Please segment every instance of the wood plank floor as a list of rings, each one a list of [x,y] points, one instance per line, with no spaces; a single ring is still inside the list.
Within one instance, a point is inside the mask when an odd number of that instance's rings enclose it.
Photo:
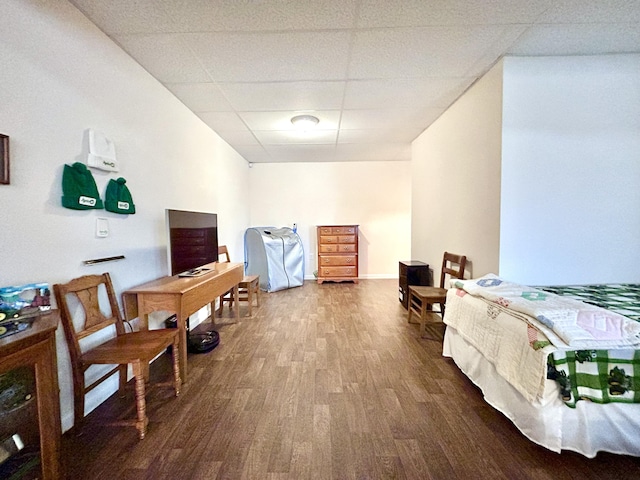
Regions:
[[[140,442],[133,427],[104,427],[106,421],[135,415],[132,389],[124,399],[115,395],[88,416],[81,435],[63,435],[63,462],[68,478],[77,479],[445,479],[599,479],[640,478],[640,458],[602,454],[591,460],[571,452],[553,453],[526,440],[505,417],[484,402],[478,389],[462,374],[451,360],[442,357],[441,341],[418,338],[418,325],[406,323],[406,312],[397,299],[398,280],[361,280],[359,284],[307,283],[302,287],[261,295],[262,303],[251,318],[242,317],[236,324],[228,308],[217,322],[222,343],[211,353],[189,356],[189,378],[179,398],[173,398],[171,388],[150,384],[147,393],[147,411],[150,421],[147,437]],[[171,379],[168,354],[151,364],[152,381]],[[241,304],[241,316],[247,307]]]

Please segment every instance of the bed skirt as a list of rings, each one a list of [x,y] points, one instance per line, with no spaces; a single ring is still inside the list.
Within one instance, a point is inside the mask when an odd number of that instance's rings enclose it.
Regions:
[[[443,347],[443,355],[452,358],[456,364],[469,379],[480,388],[487,403],[503,413],[530,440],[548,449],[559,453],[563,450],[571,450],[593,459],[598,451],[640,456],[640,404],[626,404],[618,403],[598,404],[585,401],[577,402],[576,408],[570,408],[563,403],[559,395],[543,406],[534,406],[496,372],[495,368],[478,350],[463,339],[452,326],[447,326]],[[550,390],[559,389],[552,380],[546,380],[554,385],[547,385]]]

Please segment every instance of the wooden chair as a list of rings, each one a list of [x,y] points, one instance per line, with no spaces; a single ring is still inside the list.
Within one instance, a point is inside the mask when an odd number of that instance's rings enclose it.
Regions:
[[[441,270],[440,287],[418,286],[409,286],[408,318],[408,322],[411,323],[412,315],[417,315],[420,323],[420,335],[424,338],[427,317],[440,313],[441,317],[444,317],[447,290],[445,287],[445,282],[446,276],[459,279],[463,278],[466,264],[466,256],[463,256],[445,252],[443,257],[443,261]],[[440,304],[440,312],[434,312],[432,308],[434,304]]]
[[[259,297],[260,293],[259,282],[259,275],[254,275],[246,276],[246,274],[238,285],[239,295],[239,301],[247,301],[249,307],[247,316],[251,318],[252,314],[253,299],[255,294],[256,306],[259,306]],[[221,316],[223,311],[223,307],[225,302],[229,303],[230,309],[233,308],[234,298],[232,289],[219,297],[219,306],[218,315]],[[223,245],[218,247],[219,262],[224,263],[231,262],[227,246]],[[225,256],[225,260],[222,260],[221,256]]]
[[[181,380],[179,370],[179,354],[178,329],[163,329],[125,333],[125,328],[109,274],[105,273],[101,275],[89,275],[77,278],[65,284],[57,284],[53,287],[70,354],[74,394],[74,428],[78,428],[82,423],[84,417],[85,395],[99,384],[119,371],[119,390],[122,396],[127,379],[127,364],[132,365],[135,382],[135,392],[137,415],[137,420],[117,422],[117,424],[136,425],[140,439],[145,438],[148,422],[146,412],[145,389],[145,373],[151,360],[172,344],[172,348],[175,396],[180,394]],[[89,348],[86,344],[81,348],[80,341],[100,331],[105,335],[111,325],[115,326],[116,336],[97,346]],[[90,366],[96,364],[117,365],[87,387],[85,380],[85,373]],[[82,313],[82,321],[73,322],[72,311]]]

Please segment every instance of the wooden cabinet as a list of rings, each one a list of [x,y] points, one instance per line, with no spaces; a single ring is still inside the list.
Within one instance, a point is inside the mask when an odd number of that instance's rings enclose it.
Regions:
[[[410,260],[412,261],[399,261],[399,300],[406,310],[408,307],[408,287],[411,285],[428,286],[432,285],[430,273],[429,265],[423,262]]]
[[[62,478],[59,459],[60,453],[61,431],[55,336],[59,318],[57,310],[34,319],[31,327],[19,333],[0,339],[0,374],[8,374],[22,370],[31,371],[35,382],[34,395],[24,405],[3,413],[0,422],[0,431],[3,439],[16,433],[24,440],[24,451],[39,450],[39,457],[32,461],[26,458],[25,467],[20,467],[20,471],[24,472],[23,468],[29,468],[28,472],[18,478],[30,478],[55,479]],[[39,471],[30,477],[31,465],[40,466]]]
[[[358,225],[341,225],[339,226],[317,226],[317,233],[318,261],[318,275],[317,280],[320,285],[325,281],[349,281],[358,282]]]

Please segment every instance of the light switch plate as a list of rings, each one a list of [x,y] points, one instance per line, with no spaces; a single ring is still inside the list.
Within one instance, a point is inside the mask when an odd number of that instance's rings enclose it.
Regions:
[[[109,234],[109,227],[108,220],[109,219],[100,217],[96,219],[96,236],[99,237],[107,237]]]

